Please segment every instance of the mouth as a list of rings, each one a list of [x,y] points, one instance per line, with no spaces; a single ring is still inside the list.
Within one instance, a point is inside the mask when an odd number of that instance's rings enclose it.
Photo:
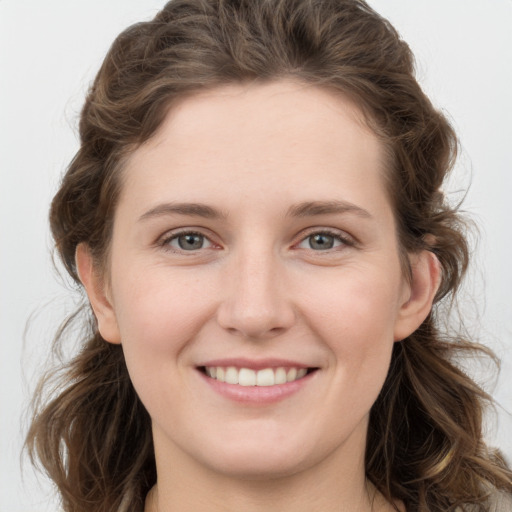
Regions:
[[[197,368],[209,378],[219,382],[247,387],[269,387],[281,385],[298,381],[304,378],[308,375],[318,370],[318,368],[290,367],[270,367],[257,370],[249,368],[230,366],[226,367],[222,366],[202,366]]]

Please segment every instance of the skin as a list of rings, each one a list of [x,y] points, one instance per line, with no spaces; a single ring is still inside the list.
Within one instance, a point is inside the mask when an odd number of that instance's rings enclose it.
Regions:
[[[215,511],[381,511],[393,509],[364,479],[364,452],[369,413],[388,371],[392,347],[418,327],[430,311],[440,272],[434,256],[427,252],[411,255],[412,281],[405,279],[400,263],[394,215],[384,184],[384,148],[367,126],[359,109],[345,97],[288,80],[269,84],[225,86],[187,98],[175,105],[155,136],[132,154],[123,173],[123,188],[115,216],[107,276],[99,274],[84,244],[77,249],[77,266],[96,315],[101,335],[111,343],[122,343],[131,379],[152,420],[159,483],[148,497],[146,510]],[[216,392],[197,368],[205,362],[230,357],[258,361],[267,357],[291,360],[316,369],[298,391],[272,404],[240,403]],[[196,232],[197,249],[180,249],[178,234]],[[205,204],[216,214],[193,207],[175,209],[177,203]],[[337,203],[338,208],[311,209],[311,202]],[[323,233],[328,244],[319,249],[311,235]]]

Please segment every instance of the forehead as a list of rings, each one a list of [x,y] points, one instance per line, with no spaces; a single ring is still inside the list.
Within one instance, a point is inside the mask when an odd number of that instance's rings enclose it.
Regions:
[[[189,200],[204,201],[203,195],[212,195],[222,188],[226,191],[256,197],[258,193],[268,195],[270,189],[279,189],[283,202],[288,195],[303,195],[296,200],[324,199],[323,195],[332,195],[335,188],[342,194],[350,192],[352,202],[358,201],[358,190],[368,197],[374,182],[373,193],[382,196],[384,189],[383,173],[385,157],[383,145],[367,125],[362,111],[345,96],[299,82],[282,81],[268,84],[240,84],[223,86],[184,98],[173,105],[159,129],[152,138],[135,151],[127,161],[123,196],[131,191],[140,196],[146,192],[150,195],[186,194]]]
[[[299,81],[282,80],[277,82],[261,83],[228,84],[184,97],[173,103],[161,127],[145,146],[149,149],[158,145],[171,135],[176,144],[191,145],[198,144],[204,150],[216,145],[216,139],[227,135],[237,139],[245,136],[246,142],[252,141],[255,145],[264,141],[270,150],[270,142],[274,141],[277,145],[303,138],[313,143],[324,138],[326,147],[332,142],[350,144],[356,137],[359,144],[368,142],[376,150],[376,140],[361,109],[346,95]],[[348,121],[341,125],[340,120]]]

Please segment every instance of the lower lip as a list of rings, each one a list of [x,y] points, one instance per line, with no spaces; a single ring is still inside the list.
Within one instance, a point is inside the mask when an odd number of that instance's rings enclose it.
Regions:
[[[317,372],[316,371],[309,373],[305,376],[295,381],[277,385],[269,386],[243,386],[235,384],[230,384],[211,378],[199,371],[200,375],[209,386],[217,393],[233,401],[246,404],[263,405],[275,403],[285,399],[298,392],[306,386]]]

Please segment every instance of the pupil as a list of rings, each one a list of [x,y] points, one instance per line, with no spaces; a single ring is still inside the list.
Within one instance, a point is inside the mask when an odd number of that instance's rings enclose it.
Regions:
[[[203,242],[203,238],[201,235],[193,234],[187,234],[185,235],[181,235],[178,239],[178,243],[181,249],[187,250],[191,250],[198,249],[202,248]]]
[[[318,249],[323,250],[332,248],[334,244],[334,240],[333,236],[324,234],[317,234],[310,237],[310,245],[312,249]]]

